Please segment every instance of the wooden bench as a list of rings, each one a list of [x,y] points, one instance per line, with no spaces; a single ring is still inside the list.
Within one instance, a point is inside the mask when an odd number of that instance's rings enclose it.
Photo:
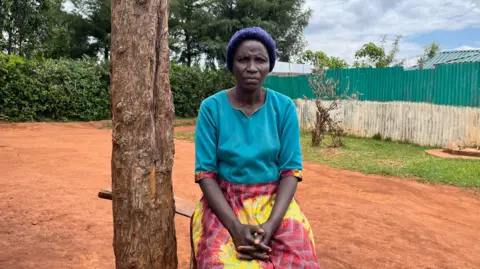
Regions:
[[[175,212],[180,215],[190,218],[191,218],[194,212],[195,208],[195,203],[175,196],[174,198],[175,202]],[[111,188],[104,188],[103,190],[102,188],[98,194],[98,197],[103,199],[112,200],[112,192]]]

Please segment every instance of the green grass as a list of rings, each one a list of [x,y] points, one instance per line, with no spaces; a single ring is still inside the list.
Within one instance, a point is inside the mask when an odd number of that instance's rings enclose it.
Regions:
[[[448,184],[463,187],[467,187],[480,188],[480,160],[456,159],[445,159],[429,155],[424,152],[428,148],[405,143],[393,142],[370,139],[350,137],[344,137],[345,147],[338,149],[333,149],[326,147],[330,141],[330,137],[327,136],[321,147],[317,148],[311,147],[311,138],[310,134],[303,133],[301,137],[302,148],[304,160],[309,162],[323,164],[337,168],[361,172],[367,174],[375,174],[407,178],[414,178],[418,180],[433,183],[437,183]],[[175,138],[193,141],[194,136],[193,132],[175,133]]]
[[[195,132],[176,132],[174,133],[175,139],[185,140],[189,141],[194,142],[194,136]]]
[[[100,129],[111,129],[112,127],[112,122],[111,120],[103,124],[98,128]]]
[[[174,127],[188,126],[192,126],[196,124],[196,118],[176,118],[174,123]],[[99,129],[108,129],[112,128],[112,122],[110,121],[106,122],[106,123],[99,127]]]
[[[187,126],[192,126],[196,125],[196,118],[176,118],[175,120],[174,127]]]

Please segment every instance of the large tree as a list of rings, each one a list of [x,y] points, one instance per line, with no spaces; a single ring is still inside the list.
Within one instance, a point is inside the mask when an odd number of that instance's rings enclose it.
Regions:
[[[3,34],[0,40],[0,51],[10,54],[18,54],[27,57],[62,58],[60,57],[75,58],[80,58],[84,56],[96,56],[98,49],[94,48],[89,42],[89,36],[91,26],[85,17],[77,13],[69,13],[62,9],[62,5],[66,0],[28,0],[24,1],[10,0],[0,1],[0,32]],[[106,17],[110,21],[110,14]]]
[[[354,67],[370,67],[383,68],[388,67],[393,65],[398,66],[403,65],[404,61],[399,61],[395,59],[399,50],[399,43],[402,37],[403,36],[397,36],[393,42],[390,52],[386,52],[385,46],[387,39],[385,35],[379,45],[372,42],[367,43],[363,45],[360,49],[356,51],[355,56],[356,60],[354,63]]]
[[[76,8],[75,13],[79,15],[83,18],[83,21],[78,21],[76,26],[78,31],[80,31],[79,36],[87,37],[88,41],[88,47],[85,52],[87,54],[95,54],[102,53],[104,61],[109,59],[110,47],[111,17],[111,0],[74,0],[72,1]]]
[[[293,57],[302,53],[305,43],[303,31],[307,25],[312,13],[311,9],[304,9],[305,0],[209,0],[208,9],[211,16],[211,22],[206,26],[206,34],[208,38],[204,45],[204,50],[210,62],[217,61],[221,64],[225,62],[225,48],[232,35],[237,31],[245,27],[260,26],[269,32],[277,42],[278,58],[282,61],[290,61]]]
[[[52,10],[49,13],[46,31],[49,38],[43,41],[40,49],[35,53],[47,58],[61,58],[63,57],[77,59],[85,56],[96,57],[98,51],[90,45],[88,32],[90,27],[86,19],[79,14],[75,13],[70,13],[63,10]]]
[[[174,110],[169,80],[170,70],[168,39],[168,0],[131,1],[113,0],[112,7],[112,52],[111,56],[112,118],[112,192],[114,235],[114,250],[117,269],[176,269],[178,264],[174,219],[174,200],[172,184],[172,173],[174,149],[173,128]]]
[[[207,39],[206,34],[206,26],[210,20],[207,10],[208,6],[206,1],[198,0],[173,0],[171,4],[169,23],[169,37],[170,48],[173,53],[176,54],[179,62],[190,66],[195,63],[198,63],[204,50],[205,43]]]
[[[55,21],[51,19],[53,13],[60,11],[63,0],[4,0],[0,2],[0,50],[8,54],[17,54],[25,57],[29,57],[34,55],[36,51],[42,50],[45,43],[52,39],[52,34],[50,30]]]

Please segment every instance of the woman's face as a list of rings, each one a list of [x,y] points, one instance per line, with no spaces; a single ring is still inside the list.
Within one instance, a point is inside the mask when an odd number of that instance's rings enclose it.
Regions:
[[[268,53],[266,47],[261,42],[254,40],[247,40],[240,44],[236,51],[233,64],[233,72],[236,80],[237,86],[241,88],[242,90],[253,91],[257,90],[261,88],[265,79],[269,73],[270,65]]]

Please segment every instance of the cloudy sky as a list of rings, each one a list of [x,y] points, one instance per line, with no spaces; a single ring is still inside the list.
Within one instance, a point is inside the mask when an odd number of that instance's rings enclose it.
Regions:
[[[423,47],[435,40],[440,44],[442,50],[466,49],[471,48],[480,48],[480,0],[345,0],[307,0],[307,5],[314,11],[305,35],[308,42],[308,48],[315,51],[321,50],[332,56],[342,57],[351,63],[354,59],[355,51],[365,43],[372,41],[379,42],[383,35],[389,35],[389,43],[398,35],[403,35],[403,40],[400,45],[399,57],[409,59],[415,58],[423,53]]]

